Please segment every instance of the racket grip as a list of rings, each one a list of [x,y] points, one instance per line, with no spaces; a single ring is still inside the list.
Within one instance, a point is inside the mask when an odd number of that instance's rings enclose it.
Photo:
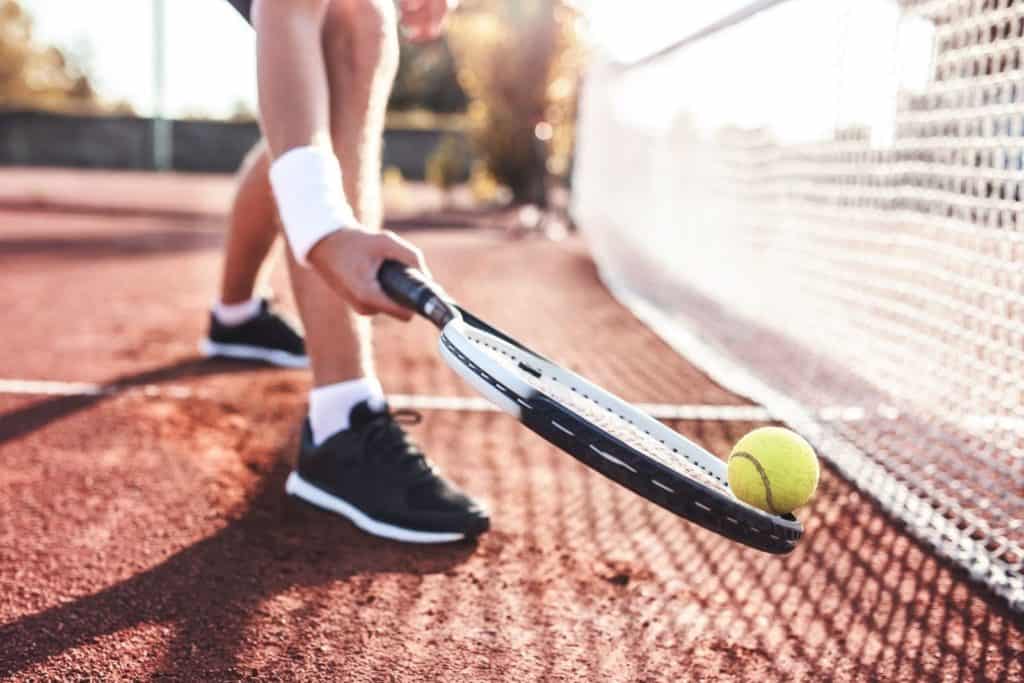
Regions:
[[[455,315],[450,305],[432,285],[421,272],[395,260],[385,260],[378,272],[378,280],[384,292],[395,302],[426,317],[439,328],[443,328]]]

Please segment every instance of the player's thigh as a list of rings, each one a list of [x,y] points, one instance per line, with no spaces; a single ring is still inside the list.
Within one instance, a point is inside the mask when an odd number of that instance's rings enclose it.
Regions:
[[[324,48],[331,93],[331,133],[337,153],[343,167],[346,193],[358,216],[367,228],[376,229],[380,222],[380,158],[386,108],[398,61],[397,21],[392,0],[331,0],[324,27]]]
[[[266,11],[277,12],[276,16],[281,17],[280,12],[294,13],[320,21],[325,15],[330,0],[228,0],[253,26],[257,23],[256,18]]]
[[[329,67],[345,67],[357,81],[369,82],[386,81],[389,88],[397,68],[398,60],[398,43],[396,10],[392,0],[329,0],[324,29],[325,54]]]
[[[372,164],[375,150],[380,144],[387,104],[398,61],[398,43],[395,10],[391,0],[330,0],[324,28],[324,49],[330,89],[332,135],[336,145],[342,147],[340,157],[356,154]]]

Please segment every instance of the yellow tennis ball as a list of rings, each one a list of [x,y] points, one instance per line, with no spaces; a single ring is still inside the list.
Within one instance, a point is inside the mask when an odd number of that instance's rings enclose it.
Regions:
[[[728,460],[728,483],[735,496],[740,500],[765,511],[776,514],[786,514],[807,503],[815,492],[819,477],[819,466],[816,454],[810,444],[795,432],[779,427],[763,427],[750,432],[737,442]]]

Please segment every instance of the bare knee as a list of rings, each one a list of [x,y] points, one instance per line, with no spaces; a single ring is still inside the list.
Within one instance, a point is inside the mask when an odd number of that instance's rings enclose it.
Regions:
[[[384,71],[392,72],[397,68],[398,54],[397,22],[394,5],[391,0],[330,0],[325,23],[325,48],[327,60],[349,64],[357,73],[369,74]]]

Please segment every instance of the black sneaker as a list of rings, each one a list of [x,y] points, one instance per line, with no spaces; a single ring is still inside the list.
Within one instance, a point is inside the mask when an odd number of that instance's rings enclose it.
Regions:
[[[333,436],[318,447],[314,444],[308,419],[304,425],[297,469],[290,474],[286,486],[287,493],[322,508],[344,516],[361,529],[376,536],[412,543],[443,543],[480,535],[489,529],[489,517],[484,509],[445,480],[410,439],[401,425],[409,418],[415,423],[419,421],[419,414],[411,411],[376,412],[364,401],[351,410],[351,427]]]
[[[283,367],[306,368],[309,364],[302,336],[280,316],[271,311],[266,300],[262,300],[259,313],[250,320],[235,326],[223,325],[211,312],[209,336],[200,343],[200,350],[206,357],[214,357],[262,361]]]

